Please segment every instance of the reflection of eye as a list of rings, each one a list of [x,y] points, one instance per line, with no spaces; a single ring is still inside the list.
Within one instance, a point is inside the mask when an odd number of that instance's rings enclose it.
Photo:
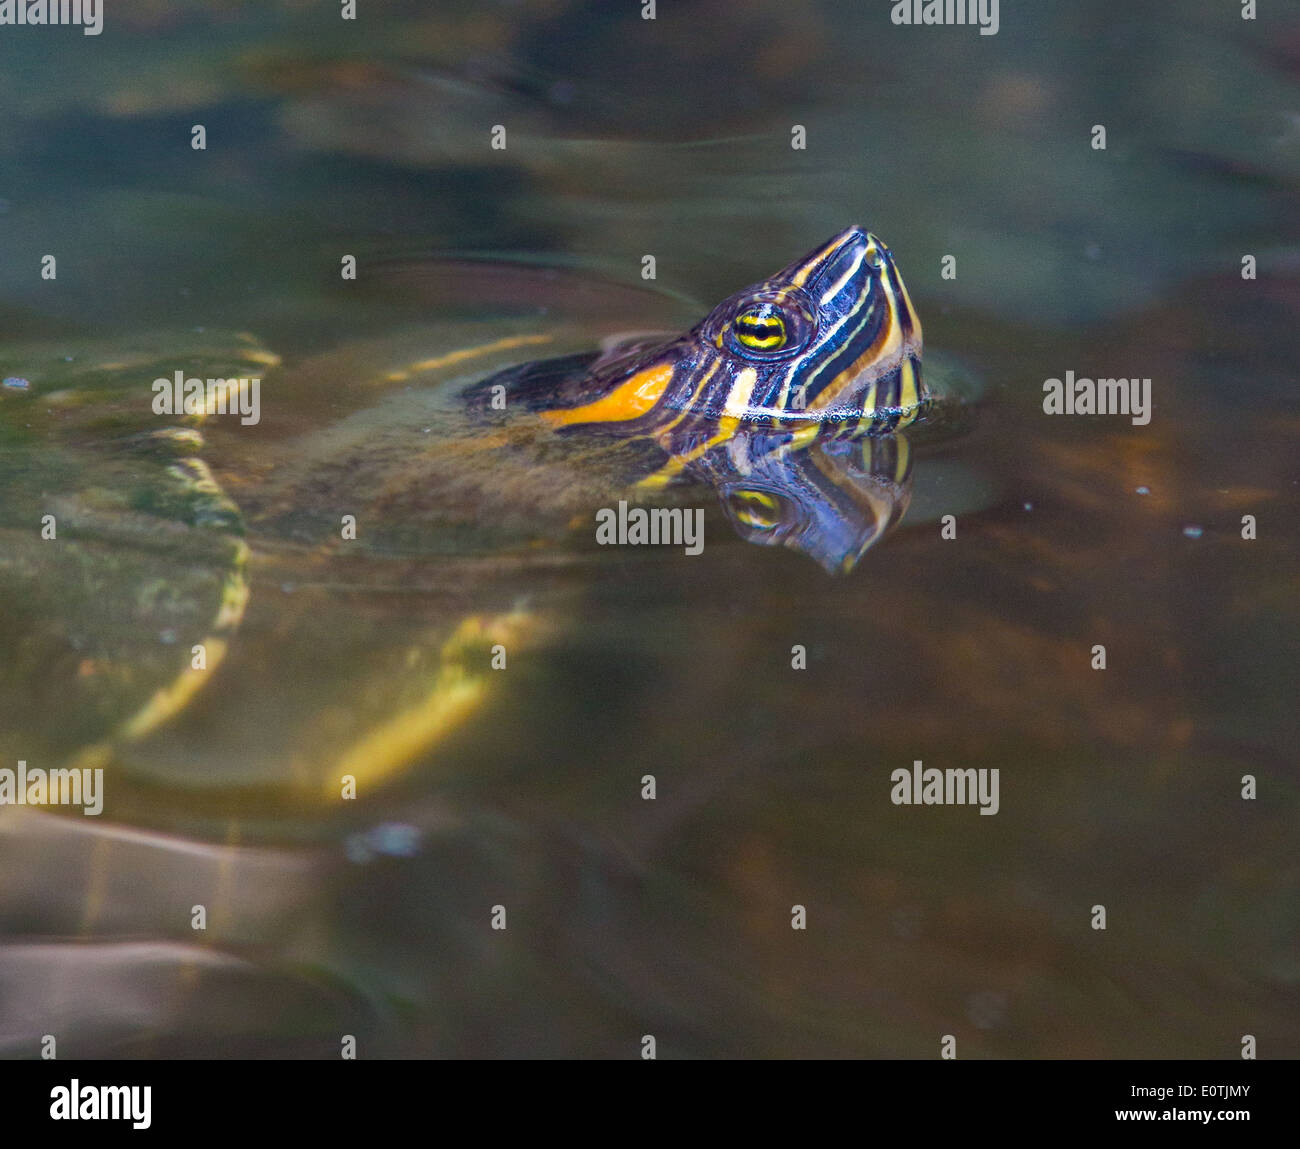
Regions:
[[[778,350],[784,346],[787,340],[785,320],[768,305],[761,305],[739,314],[734,321],[734,328],[737,340],[746,348],[763,351]]]
[[[780,524],[780,501],[767,493],[755,490],[741,489],[732,492],[728,499],[731,511],[738,522],[746,526],[760,530],[771,530]]]

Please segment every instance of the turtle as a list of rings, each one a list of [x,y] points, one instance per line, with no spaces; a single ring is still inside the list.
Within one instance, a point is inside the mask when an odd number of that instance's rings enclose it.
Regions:
[[[891,251],[871,231],[851,226],[777,273],[730,296],[682,334],[609,333],[594,347],[590,328],[523,317],[484,325],[447,320],[285,366],[252,335],[205,332],[49,349],[10,347],[11,377],[0,397],[0,582],[6,597],[0,762],[101,780],[105,822],[33,806],[0,806],[4,929],[29,939],[0,949],[0,984],[29,993],[37,967],[64,1010],[0,1034],[0,1049],[35,1053],[38,1036],[62,1025],[77,1052],[166,1051],[179,1030],[232,1034],[197,1008],[213,994],[251,994],[269,1014],[258,1030],[288,1031],[320,990],[285,972],[330,915],[322,873],[403,850],[446,813],[430,808],[427,826],[360,825],[351,799],[373,797],[413,774],[436,778],[438,754],[515,664],[578,612],[584,586],[613,564],[592,516],[645,508],[679,524],[709,493],[740,540],[791,549],[841,578],[904,516],[912,492],[913,437],[954,429],[977,391],[959,366],[922,364],[922,327]],[[160,420],[141,385],[167,395],[172,375],[212,380]],[[273,399],[255,421],[222,416],[250,400],[263,372]],[[52,859],[84,868],[85,884],[51,890]],[[680,536],[645,559],[684,552]],[[205,920],[199,945],[190,915],[202,906]]]

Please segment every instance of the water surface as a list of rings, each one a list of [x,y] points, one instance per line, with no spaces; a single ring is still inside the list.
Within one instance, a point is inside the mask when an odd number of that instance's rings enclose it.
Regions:
[[[1300,11],[1275,4],[1253,24],[1210,0],[1147,13],[1096,1],[1053,12],[1003,4],[1000,33],[890,26],[885,4],[704,2],[649,22],[595,3],[372,4],[355,32],[313,6],[117,3],[97,39],[67,29],[7,30],[1,42],[0,375],[30,382],[0,393],[0,749],[6,766],[104,762],[104,815],[0,809],[0,1050],[26,1058],[53,1032],[64,1056],[336,1056],[341,1033],[357,1034],[363,1056],[637,1056],[648,1033],[662,1056],[934,1057],[949,1033],[962,1057],[1235,1058],[1247,1033],[1267,1058],[1300,1054],[1295,681],[1300,284],[1296,277]],[[720,298],[856,221],[893,247],[933,347],[959,356],[985,387],[967,435],[917,446],[913,511],[847,575],[833,578],[802,554],[740,540],[706,487],[674,496],[706,511],[704,552],[595,545],[591,514],[617,491],[609,472],[534,455],[493,472],[446,433],[445,387],[521,355],[515,348],[394,382],[388,374],[457,349],[535,335],[564,351],[620,329],[687,326]],[[207,423],[204,457],[251,527],[245,567],[230,534],[159,536],[153,516],[217,514],[151,454],[107,459],[103,446],[159,372],[263,373],[264,424]],[[139,739],[114,735],[141,696],[166,683],[238,568],[249,597],[224,661],[176,715]],[[1044,414],[1043,381],[1066,374],[1151,378],[1152,419]],[[999,812],[891,803],[892,771],[925,766],[1000,771]],[[415,751],[365,737],[406,711],[422,715]],[[66,543],[40,542],[34,517],[52,497],[69,521]],[[336,522],[356,502],[370,531],[347,550]],[[358,799],[338,800],[340,763],[360,774]],[[416,460],[382,489],[384,451]],[[159,492],[152,507],[113,498],[136,483]],[[344,253],[361,261],[356,283],[338,278]],[[505,671],[487,669],[495,642],[510,651]],[[58,280],[39,279],[40,256],[54,252]]]

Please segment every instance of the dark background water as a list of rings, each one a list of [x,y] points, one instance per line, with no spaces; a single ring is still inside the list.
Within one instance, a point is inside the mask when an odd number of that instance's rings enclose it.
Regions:
[[[1298,216],[1300,5],[1271,3],[1250,23],[1232,3],[1001,5],[1001,30],[893,27],[886,2],[663,3],[653,23],[633,3],[369,3],[353,25],[330,3],[115,3],[98,38],[70,29],[0,28],[0,374],[32,377],[66,354],[162,363],[203,332],[245,332],[283,362],[265,380],[283,418],[329,422],[354,378],[448,348],[413,325],[457,322],[486,339],[536,323],[690,319],[854,221],[894,248],[932,347],[956,353],[986,381],[973,432],[917,459],[929,506],[840,580],[795,553],[745,546],[711,510],[704,555],[600,553],[575,533],[529,565],[476,538],[407,564],[320,565],[307,544],[257,551],[248,616],[221,673],[173,728],[114,763],[104,820],[0,810],[0,1049],[29,1057],[47,1032],[71,1055],[336,1055],[340,1033],[358,1034],[363,1055],[636,1056],[649,1033],[663,1056],[935,1056],[948,1033],[963,1057],[1228,1057],[1252,1033],[1264,1058],[1300,1054],[1300,790],[1296,777]],[[539,631],[461,724],[345,810],[291,788],[318,773],[334,727],[301,717],[376,706],[403,681],[393,651],[435,649],[462,616],[502,614],[523,604]],[[76,751],[84,715],[16,638],[76,611],[112,616],[126,569],[96,597],[7,597],[0,624],[10,641],[2,744],[6,759]],[[913,763],[1001,770],[1001,811],[892,805],[890,772]],[[1151,377],[1153,418],[1045,416],[1041,383],[1065,374]],[[571,269],[560,282],[521,272],[470,279],[445,259],[487,252]],[[633,293],[620,305],[575,287],[588,274],[636,287],[644,254],[655,255],[663,306]],[[257,473],[279,441],[247,437],[223,476],[255,502]],[[540,497],[522,474],[464,516],[487,521]],[[388,260],[419,255],[443,259],[408,281],[386,279]],[[6,515],[7,588],[32,582]],[[196,945],[192,904],[213,905],[214,922]],[[342,252],[362,260],[356,286],[337,279]],[[933,515],[958,514],[957,538],[942,539]],[[43,254],[58,254],[58,280],[38,278]],[[488,928],[495,904],[508,907],[509,929]],[[508,127],[505,151],[487,146],[492,125]]]

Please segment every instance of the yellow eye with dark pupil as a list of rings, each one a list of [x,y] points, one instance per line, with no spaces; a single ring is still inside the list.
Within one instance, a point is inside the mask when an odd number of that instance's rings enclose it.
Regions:
[[[786,330],[784,322],[779,315],[766,312],[753,312],[740,315],[734,321],[735,336],[742,346],[753,349],[766,351],[779,349],[786,344]]]

